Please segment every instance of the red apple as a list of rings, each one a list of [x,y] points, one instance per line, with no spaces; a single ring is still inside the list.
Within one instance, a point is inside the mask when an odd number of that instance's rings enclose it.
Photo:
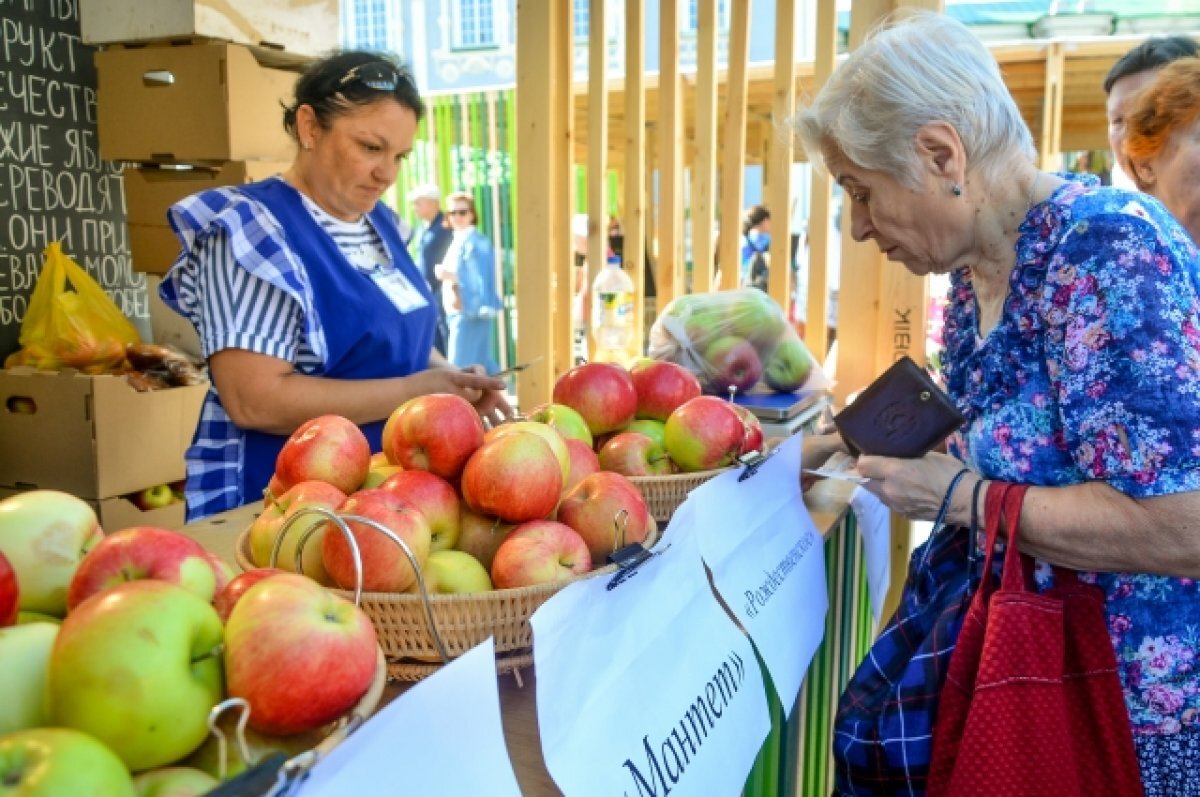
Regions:
[[[432,537],[431,551],[451,549],[455,546],[461,529],[461,502],[455,489],[446,480],[427,471],[413,470],[398,472],[384,480],[378,488],[395,494],[422,514],[429,526]]]
[[[346,418],[335,415],[323,415],[302,424],[286,441],[277,457],[275,474],[284,492],[302,481],[317,480],[328,482],[346,494],[361,486],[367,474],[371,453],[367,439],[359,427]]]
[[[757,384],[762,375],[762,363],[752,343],[743,338],[732,336],[724,336],[714,341],[705,349],[704,358],[711,369],[707,376],[709,390],[719,395],[727,395],[732,386],[740,392],[746,392]]]
[[[165,483],[146,488],[134,494],[131,498],[133,504],[143,511],[147,511],[164,507],[175,502],[175,497],[170,484]]]
[[[245,571],[238,575],[216,594],[213,604],[223,623],[227,621],[233,608],[249,588],[266,578],[288,572],[280,568],[262,567]]]
[[[303,573],[323,584],[331,583],[325,571],[321,550],[324,531],[324,518],[315,513],[291,520],[303,508],[320,507],[334,511],[345,501],[347,496],[338,488],[324,481],[311,480],[298,483],[275,499],[252,523],[248,530],[252,561],[261,568],[271,564],[271,555],[277,538],[287,525],[287,531],[280,545],[276,566],[292,572],[296,569],[297,549],[300,540],[314,526],[319,527],[306,542],[302,555]]]
[[[480,561],[486,569],[490,570],[496,551],[515,524],[507,523],[497,518],[477,514],[464,507],[462,511],[461,530],[456,549],[470,554]]]
[[[584,540],[595,563],[603,562],[610,553],[626,544],[644,542],[654,522],[640,490],[624,476],[616,473],[601,471],[586,478],[564,497],[558,511],[558,520],[574,529]]]
[[[571,459],[571,468],[569,476],[563,486],[563,492],[566,493],[587,476],[600,470],[600,465],[596,452],[589,446],[582,441],[569,438],[566,442]]]
[[[678,407],[687,401],[701,394],[701,385],[694,374],[682,366],[672,362],[647,359],[640,361],[629,370],[638,398],[636,418],[663,421]]]
[[[390,463],[401,466],[407,470],[416,469],[429,471],[451,482],[458,478],[466,462],[483,441],[484,431],[482,422],[473,406],[462,397],[450,394],[429,394],[409,400],[394,411],[385,425],[382,436],[384,451]]]
[[[634,419],[637,410],[638,396],[629,373],[619,365],[607,363],[587,363],[571,369],[558,378],[553,389],[553,402],[572,407],[584,418],[593,436],[621,429]]]
[[[723,467],[732,464],[741,451],[746,434],[746,427],[729,401],[713,396],[702,396],[691,400],[674,412],[666,422],[665,437],[667,452],[675,463],[686,473]]]
[[[736,403],[730,402],[730,406],[737,412],[743,424],[744,430],[744,438],[739,455],[757,451],[762,453],[764,446],[764,432],[760,420],[748,409]]]
[[[472,511],[517,523],[549,516],[557,506],[563,483],[562,470],[558,459],[542,437],[526,432],[519,431],[491,439],[472,455],[462,473],[462,491],[464,499]]]
[[[546,442],[559,462],[562,476],[564,481],[568,478],[570,471],[570,455],[565,443],[565,438],[554,428],[548,425],[532,421],[511,421],[495,426],[485,434],[485,442],[498,437],[515,432],[527,432],[539,436]]]
[[[608,440],[598,454],[598,460],[601,471],[610,471],[627,476],[644,476],[668,474],[672,472],[672,464],[662,445],[646,435],[638,432],[622,432]]]
[[[0,628],[16,624],[19,612],[19,585],[16,573],[6,556],[0,550]]]
[[[163,581],[179,585],[207,602],[212,602],[215,593],[216,576],[205,549],[193,539],[178,532],[152,527],[142,526],[129,528],[106,536],[81,562],[67,590],[67,606],[70,611],[90,596],[126,582],[146,579]]]
[[[577,532],[562,523],[549,520],[536,520],[517,526],[502,542],[492,562],[491,577],[496,589],[515,588],[571,579],[591,570],[592,564],[587,545]]]
[[[304,576],[284,573],[267,578],[249,588],[233,608],[225,628],[225,668],[228,696],[245,698],[250,704],[249,724],[258,731],[287,736],[314,729],[341,717],[359,701],[374,680],[377,663],[377,638],[370,619],[357,607]]]
[[[214,592],[214,596],[218,595],[237,575],[233,567],[226,562],[218,555],[209,551],[205,551],[205,557],[213,570],[215,579]]]
[[[350,496],[337,511],[342,515],[359,515],[380,523],[407,544],[419,566],[423,566],[431,548],[431,531],[423,515],[393,492],[380,489],[360,490]],[[347,521],[349,528],[359,548],[363,569],[363,589],[367,591],[402,592],[417,580],[412,565],[400,546],[371,526],[355,521]],[[351,548],[340,530],[327,522],[322,546],[325,568],[334,581],[344,589],[355,589],[356,576]]]
[[[580,441],[591,447],[593,443],[593,439],[587,423],[577,411],[565,404],[545,403],[533,408],[528,414],[529,420],[548,425],[556,429],[566,440],[575,439]]]

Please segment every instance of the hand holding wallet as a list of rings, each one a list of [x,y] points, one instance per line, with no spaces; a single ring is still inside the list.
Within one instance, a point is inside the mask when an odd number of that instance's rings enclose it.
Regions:
[[[965,419],[951,400],[911,358],[905,356],[891,366],[833,419],[836,426],[851,453],[904,458],[919,458],[932,449],[963,424]]]

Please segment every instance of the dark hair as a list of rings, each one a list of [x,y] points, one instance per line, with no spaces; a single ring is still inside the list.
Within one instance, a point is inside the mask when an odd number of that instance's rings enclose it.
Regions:
[[[1200,47],[1195,40],[1185,35],[1173,35],[1149,38],[1130,50],[1115,63],[1106,76],[1103,85],[1106,94],[1110,93],[1113,85],[1120,79],[1149,70],[1156,69],[1180,58],[1197,55],[1200,51]]]
[[[747,234],[750,229],[758,226],[770,218],[770,213],[763,205],[755,205],[747,209],[743,218],[742,231],[743,235]]]
[[[466,203],[471,214],[472,224],[478,224],[478,213],[474,197],[471,193],[464,191],[457,191],[446,196],[446,207],[445,216],[443,220],[443,226],[447,228],[451,228],[450,219],[453,210],[452,206],[454,202],[462,202]]]
[[[321,127],[327,129],[335,119],[355,107],[367,105],[384,97],[389,97],[415,113],[419,122],[424,115],[425,107],[409,70],[388,54],[368,51],[341,51],[311,63],[296,82],[294,105],[284,108],[283,127],[292,138],[296,139],[296,112],[301,105],[311,106]],[[369,64],[381,64],[395,72],[395,86],[392,90],[373,88],[361,80],[345,80],[352,69]]]

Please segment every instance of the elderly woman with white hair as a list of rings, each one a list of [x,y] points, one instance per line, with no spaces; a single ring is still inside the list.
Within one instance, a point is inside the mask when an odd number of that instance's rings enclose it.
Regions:
[[[1195,578],[1200,574],[1200,291],[1196,246],[1157,202],[1083,178],[1039,171],[1032,139],[990,53],[962,25],[945,16],[915,13],[876,33],[842,63],[796,124],[805,148],[846,192],[854,240],[872,242],[891,261],[917,275],[950,274],[951,286],[945,322],[944,384],[967,420],[949,442],[949,452],[908,459],[862,456],[857,463],[869,489],[893,510],[911,518],[932,520],[945,503],[947,523],[915,553],[905,593],[921,592],[923,599],[903,603],[842,697],[834,743],[840,794],[923,794],[937,696],[961,622],[960,606],[949,606],[924,641],[912,637],[923,600],[941,601],[944,589],[959,589],[978,553],[970,528],[983,513],[983,484],[994,479],[1031,485],[1020,519],[1021,548],[1039,560],[1074,569],[1101,587],[1146,795],[1200,794],[1200,605]],[[878,738],[872,695],[908,679],[911,687],[893,719],[903,730],[888,740]],[[1047,587],[1048,568],[1038,567],[1038,587]]]

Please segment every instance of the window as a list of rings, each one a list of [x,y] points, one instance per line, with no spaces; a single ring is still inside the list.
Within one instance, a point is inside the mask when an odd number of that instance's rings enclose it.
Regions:
[[[493,0],[454,0],[454,48],[469,49],[495,46],[496,42]]]
[[[574,0],[573,5],[573,34],[576,41],[587,40],[589,31],[589,8],[590,4],[589,0]]]
[[[351,48],[382,51],[390,51],[395,49],[391,32],[392,20],[389,11],[389,0],[355,0],[352,6],[352,38],[348,43]]]
[[[717,30],[728,30],[730,22],[730,11],[729,0],[717,0]],[[695,34],[698,30],[698,0],[688,0],[687,13],[685,31]]]

